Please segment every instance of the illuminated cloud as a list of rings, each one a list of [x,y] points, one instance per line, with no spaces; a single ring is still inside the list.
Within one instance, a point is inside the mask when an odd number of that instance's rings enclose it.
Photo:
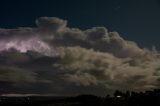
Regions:
[[[0,82],[6,81],[15,83],[14,85],[14,89],[23,88],[23,83],[19,82],[22,76],[29,87],[34,89],[38,87],[43,89],[36,90],[29,90],[24,89],[23,91],[35,93],[36,92],[40,93],[44,89],[47,89],[42,93],[52,93],[62,95],[76,94],[83,93],[92,93],[102,95],[104,94],[104,91],[112,91],[117,89],[126,90],[134,90],[138,91],[150,89],[159,88],[160,78],[160,57],[158,51],[154,50],[154,51],[149,50],[146,48],[141,48],[134,42],[125,40],[116,32],[110,32],[104,27],[94,27],[90,29],[85,30],[81,30],[77,28],[72,28],[66,27],[68,21],[53,17],[42,17],[36,20],[37,28],[28,28],[6,29],[0,29],[0,69],[9,65],[13,66],[7,71],[0,70]],[[19,71],[15,71],[16,68]]]
[[[61,48],[62,53],[61,54],[61,62],[55,66],[60,67],[61,70],[67,70],[66,74],[65,75],[66,80],[67,80],[79,86],[90,86],[94,85],[95,86],[102,85],[108,88],[116,90],[114,89],[128,90],[126,89],[133,90],[138,90],[138,91],[147,89],[158,88],[157,83],[158,85],[157,79],[159,79],[159,75],[155,75],[156,71],[156,70],[159,66],[160,62],[160,60],[155,58],[152,60],[147,60],[145,61],[137,59],[125,58],[118,58],[113,55],[109,53],[105,53],[87,49],[79,47],[69,47],[65,48]],[[138,62],[143,61],[143,63]]]

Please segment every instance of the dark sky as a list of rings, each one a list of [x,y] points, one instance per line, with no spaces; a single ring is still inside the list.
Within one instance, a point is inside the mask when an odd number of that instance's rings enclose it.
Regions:
[[[140,48],[136,44],[140,45],[142,47],[151,48],[154,44],[160,51],[160,41],[159,43],[160,35],[160,0],[42,0],[0,0],[0,87],[0,94],[5,92],[22,93],[47,94],[62,95],[89,94],[104,95],[104,92],[109,92],[118,89],[122,90],[141,91],[153,89],[159,89],[160,85],[160,52]],[[27,28],[16,28],[18,27],[29,27]],[[130,43],[128,40],[135,41]],[[81,30],[71,28],[80,28]],[[108,29],[110,33],[107,32],[106,28]],[[66,19],[68,23],[66,27]],[[117,31],[117,33],[111,31]]]
[[[141,47],[149,47],[149,48],[153,45],[160,49],[160,45],[159,41],[160,37],[160,0],[0,0],[0,28],[11,28],[24,26],[28,27],[31,26],[35,26],[35,19],[42,16],[58,17],[64,19],[68,20],[68,27],[76,27],[84,29],[96,26],[103,26],[107,27],[111,31],[118,31],[123,38],[137,42]]]

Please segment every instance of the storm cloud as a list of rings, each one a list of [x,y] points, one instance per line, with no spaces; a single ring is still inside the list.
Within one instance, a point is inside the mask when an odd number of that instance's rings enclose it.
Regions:
[[[37,27],[33,28],[2,29],[0,29],[0,82],[12,82],[14,90],[23,89],[23,84],[27,82],[26,85],[32,89],[39,87],[37,91],[35,90],[22,90],[25,92],[32,92],[39,93],[43,90],[43,93],[50,93],[58,95],[68,95],[86,93],[90,93],[99,95],[103,95],[105,91],[106,92],[113,91],[117,89],[124,90],[132,90],[139,91],[159,88],[160,84],[160,56],[157,50],[152,51],[146,48],[140,48],[135,42],[126,40],[121,37],[117,32],[110,32],[104,27],[94,27],[90,29],[85,30],[81,30],[77,28],[71,28],[67,27],[67,21],[54,17],[41,17],[36,20]],[[9,68],[6,67],[9,65],[13,66]]]

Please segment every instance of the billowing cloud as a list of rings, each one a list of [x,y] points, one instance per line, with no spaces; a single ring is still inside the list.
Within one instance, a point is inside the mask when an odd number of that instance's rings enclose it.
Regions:
[[[36,23],[38,27],[44,30],[44,29],[47,30],[52,31],[50,32],[54,31],[57,31],[62,28],[66,27],[67,21],[59,19],[60,18],[52,17],[53,18],[47,17],[40,17],[40,18],[36,20]]]
[[[71,28],[67,27],[67,22],[68,21],[53,17],[41,17],[36,20],[37,27],[33,28],[2,29],[0,29],[0,82],[10,82],[14,83],[13,89],[18,89],[23,88],[25,82],[29,88],[21,90],[27,92],[46,93],[50,93],[62,95],[76,94],[85,93],[104,94],[105,91],[113,91],[117,89],[126,90],[134,90],[138,91],[159,88],[160,84],[160,57],[158,51],[154,50],[154,51],[149,50],[146,48],[140,48],[135,42],[126,40],[121,37],[117,32],[110,32],[104,27],[94,27],[90,29],[85,30],[81,30],[77,28]],[[44,89],[35,90],[26,90],[30,88],[36,89],[37,87]],[[5,68],[9,65],[13,67]]]
[[[114,54],[100,52],[79,47],[68,47],[64,48],[61,48],[62,51],[61,56],[61,60],[59,64],[56,64],[57,67],[60,67],[61,70],[67,70],[67,73],[65,74],[65,78],[69,81],[79,86],[89,86],[96,85],[94,86],[102,85],[106,86],[106,88],[115,89],[128,90],[126,89],[135,90],[142,90],[146,89],[157,88],[157,83],[158,85],[157,79],[159,79],[159,75],[155,75],[156,71],[155,70],[159,67],[160,61],[160,60],[155,58],[155,59],[147,61],[137,59],[125,58],[118,58],[113,55]],[[141,64],[140,61],[144,61]]]

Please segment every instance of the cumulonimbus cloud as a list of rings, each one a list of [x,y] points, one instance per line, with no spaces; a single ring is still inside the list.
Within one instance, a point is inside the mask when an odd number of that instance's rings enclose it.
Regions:
[[[151,51],[146,48],[140,48],[135,42],[126,40],[121,37],[117,32],[110,32],[104,27],[94,27],[90,29],[85,30],[81,30],[77,28],[71,28],[67,27],[67,22],[68,21],[53,17],[41,17],[36,20],[37,27],[33,28],[2,29],[0,29],[0,50],[2,55],[4,51],[9,50],[13,48],[17,50],[16,55],[18,59],[9,63],[1,64],[5,61],[8,61],[14,58],[9,58],[10,55],[6,55],[7,58],[1,60],[0,64],[2,66],[10,64],[14,67],[22,69],[22,74],[19,74],[18,78],[23,75],[24,70],[29,70],[30,73],[26,75],[29,76],[33,76],[30,78],[34,79],[34,83],[38,82],[38,87],[41,81],[42,87],[44,83],[45,88],[51,90],[45,90],[50,92],[57,91],[56,93],[62,94],[87,93],[103,94],[103,90],[109,91],[117,89],[126,90],[134,90],[139,91],[143,90],[159,88],[160,78],[160,57],[158,52]],[[0,80],[5,81],[11,82],[13,81],[8,79],[10,78],[5,76],[7,74],[1,74]],[[11,75],[18,72],[16,71],[12,71]],[[28,76],[25,81],[32,82],[29,80],[27,80]],[[9,73],[11,69],[6,72],[10,75]],[[36,88],[36,84],[32,88]],[[13,54],[11,52],[7,54]],[[39,54],[39,56],[35,56]]]

